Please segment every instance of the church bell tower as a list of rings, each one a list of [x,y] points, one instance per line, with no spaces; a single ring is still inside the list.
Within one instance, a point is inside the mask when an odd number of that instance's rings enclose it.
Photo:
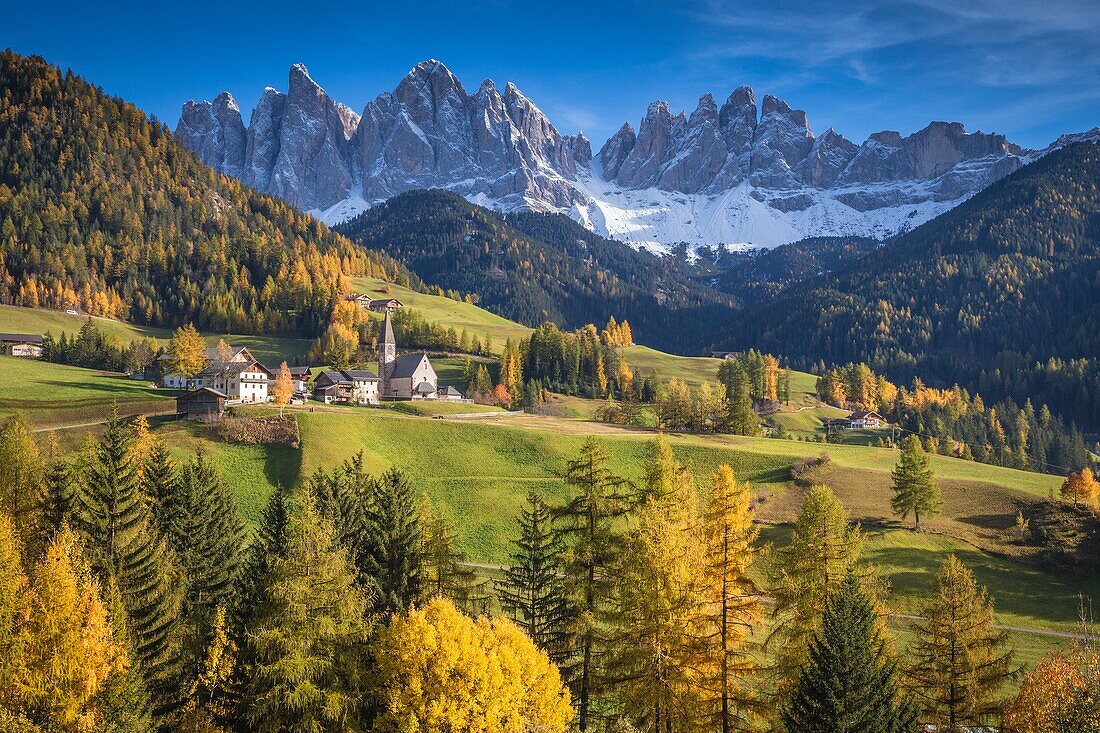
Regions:
[[[396,358],[396,343],[391,322],[391,310],[387,309],[384,318],[381,340],[378,345],[378,375],[381,380],[381,395],[386,396],[390,395],[389,382]]]

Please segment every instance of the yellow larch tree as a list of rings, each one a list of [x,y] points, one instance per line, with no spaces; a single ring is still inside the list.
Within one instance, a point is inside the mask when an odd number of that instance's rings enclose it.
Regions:
[[[206,350],[205,342],[195,327],[190,323],[176,329],[172,336],[168,346],[169,362],[169,369],[172,373],[193,376],[199,373],[206,365]]]
[[[755,524],[748,483],[737,481],[730,465],[720,465],[713,475],[711,492],[702,519],[704,549],[703,562],[707,604],[706,621],[705,667],[709,674],[704,686],[710,698],[708,707],[722,733],[742,729],[762,702],[754,693],[753,676],[758,673],[751,637],[764,618],[759,591],[747,571],[757,557],[754,543],[760,533]]]
[[[63,526],[47,549],[44,558],[35,570],[30,591],[30,609],[24,630],[26,667],[23,704],[29,718],[47,730],[88,732],[100,730],[104,722],[97,706],[97,694],[109,677],[127,670],[128,662],[126,652],[114,639],[107,611],[100,597],[99,586],[82,556],[75,533]]]
[[[456,730],[466,733],[563,733],[575,714],[558,671],[546,655],[510,621],[480,617],[476,621],[461,613],[449,600],[437,597],[422,607],[397,616],[379,632],[373,646],[378,663],[378,693],[381,711],[373,729],[382,733],[449,733]]]
[[[633,724],[643,730],[698,730],[704,716],[702,675],[699,668],[703,610],[706,602],[701,560],[703,550],[698,523],[697,491],[691,473],[674,460],[660,437],[647,468],[647,494],[613,575],[606,665],[617,682],[616,693]]]
[[[288,404],[294,391],[292,377],[287,362],[283,361],[280,365],[277,375],[272,387],[272,395],[274,403],[281,407]]]

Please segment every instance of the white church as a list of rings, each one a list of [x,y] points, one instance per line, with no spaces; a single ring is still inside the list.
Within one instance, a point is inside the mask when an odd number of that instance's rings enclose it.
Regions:
[[[314,397],[326,403],[340,402],[365,405],[376,405],[385,400],[438,400],[463,401],[466,397],[458,390],[450,386],[439,387],[437,375],[426,353],[414,353],[398,356],[391,318],[392,311],[401,304],[394,300],[385,309],[381,338],[378,344],[378,375],[365,370],[327,370],[318,375],[314,384]]]

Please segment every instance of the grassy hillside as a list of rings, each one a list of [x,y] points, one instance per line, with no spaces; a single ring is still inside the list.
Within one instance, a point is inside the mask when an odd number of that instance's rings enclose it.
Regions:
[[[422,293],[374,278],[350,278],[355,291],[377,298],[393,296],[401,300],[405,307],[419,311],[429,321],[460,330],[465,329],[483,341],[488,337],[492,340],[494,353],[500,353],[504,343],[509,338],[517,341],[531,333],[532,329],[509,320],[474,305],[439,296]]]
[[[0,383],[0,416],[6,417],[17,413],[38,427],[96,421],[104,418],[112,406],[117,404],[121,415],[175,411],[174,392],[154,388],[148,382],[136,381],[120,375],[14,357],[0,356],[0,365],[5,377]]]
[[[1077,593],[1100,595],[1100,583],[1067,575],[1056,577],[1033,566],[1030,549],[1011,544],[1005,533],[1018,510],[1044,498],[1059,478],[940,457],[932,459],[945,499],[944,516],[927,521],[928,532],[914,533],[895,520],[889,508],[890,471],[898,457],[897,451],[853,446],[820,446],[793,441],[722,436],[707,437],[674,435],[669,438],[679,459],[690,464],[703,492],[716,465],[729,462],[740,477],[751,482],[760,501],[759,517],[770,525],[764,539],[780,544],[811,480],[829,484],[868,532],[867,557],[890,583],[890,606],[901,614],[916,609],[929,588],[935,570],[949,552],[959,554],[998,597],[999,621],[1007,624],[1069,631],[1074,629]],[[219,445],[211,456],[237,491],[250,518],[276,482],[297,486],[317,468],[330,468],[362,449],[371,472],[397,466],[406,471],[416,487],[446,506],[457,524],[463,548],[478,562],[503,563],[525,493],[534,489],[555,500],[565,496],[560,474],[587,434],[597,433],[611,456],[614,471],[639,482],[652,433],[555,418],[517,417],[466,421],[434,420],[389,410],[348,409],[298,413],[304,445],[300,451]],[[832,460],[801,483],[790,482],[789,469],[796,459],[819,454],[826,447]],[[196,427],[173,425],[157,428],[182,455],[200,443]],[[1064,640],[1045,638],[1029,641],[1034,656]]]

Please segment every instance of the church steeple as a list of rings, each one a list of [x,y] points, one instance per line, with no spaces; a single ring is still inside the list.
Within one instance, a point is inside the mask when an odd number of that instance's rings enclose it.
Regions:
[[[390,310],[387,309],[384,316],[381,339],[378,345],[378,375],[381,380],[381,394],[385,396],[389,395],[389,380],[396,358],[396,342],[392,327]]]

